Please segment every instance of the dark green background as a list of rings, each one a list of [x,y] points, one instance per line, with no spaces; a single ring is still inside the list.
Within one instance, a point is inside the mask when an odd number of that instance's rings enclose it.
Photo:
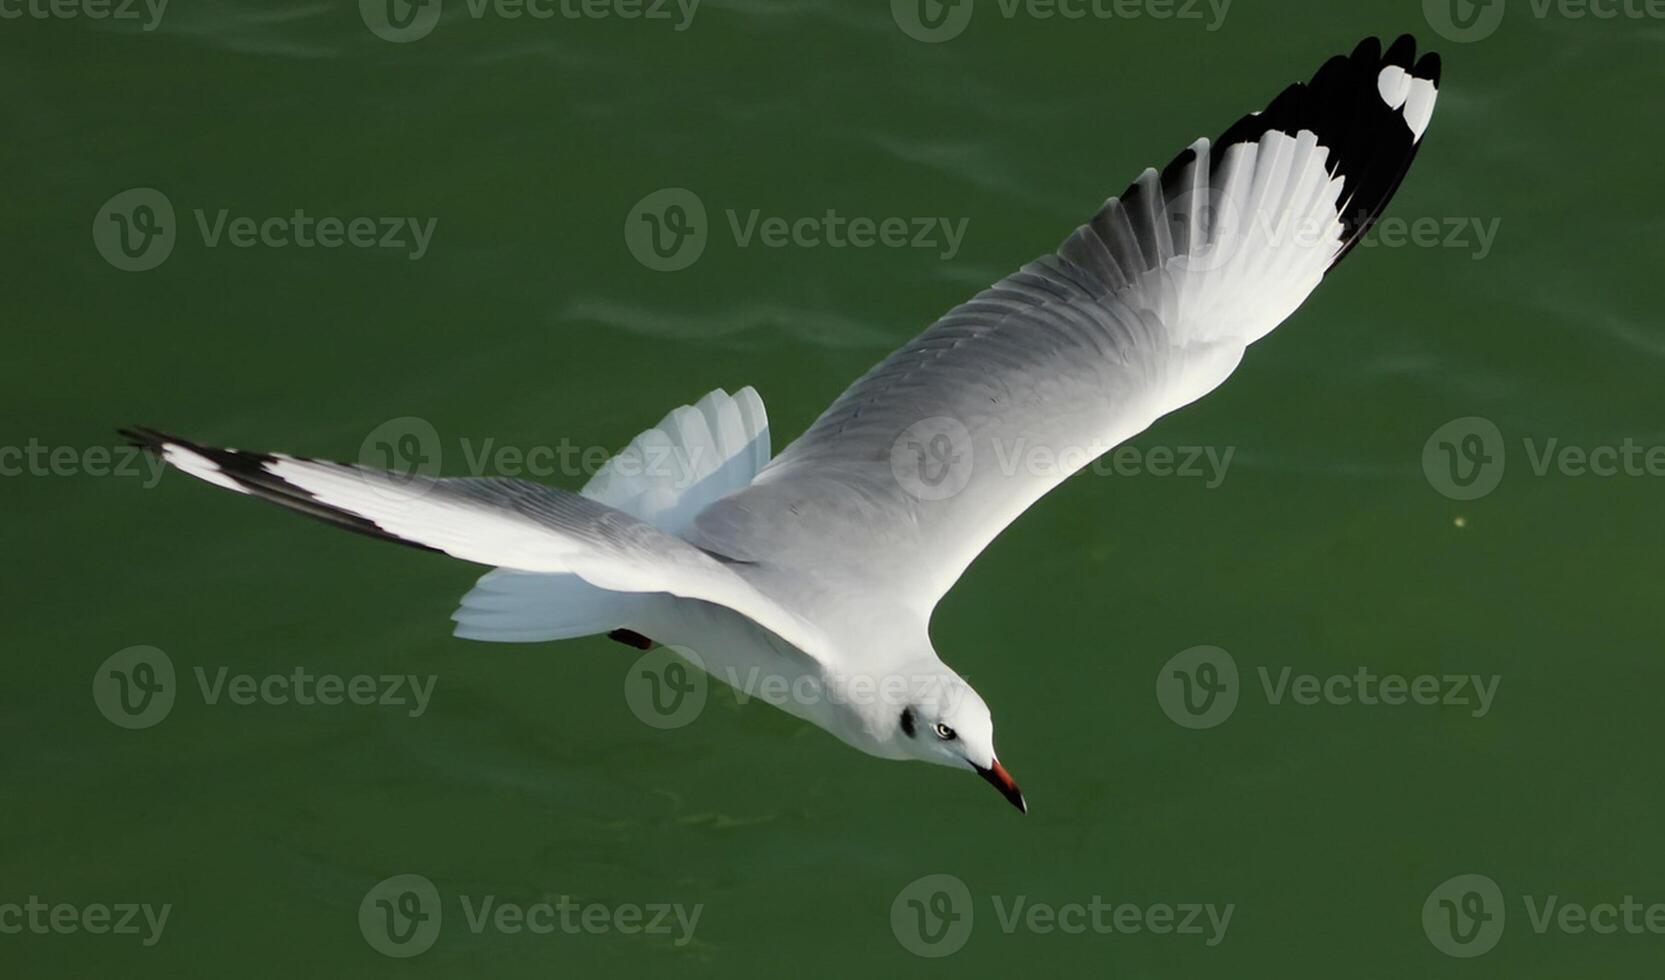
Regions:
[[[1155,425],[1137,445],[1236,447],[1226,481],[1081,475],[1025,516],[974,565],[933,621],[936,645],[991,701],[1004,757],[1031,798],[1026,819],[961,773],[867,759],[787,716],[719,694],[694,725],[663,734],[636,721],[621,695],[632,652],[602,640],[494,647],[451,639],[447,615],[478,569],[337,533],[170,474],[161,481],[65,474],[1,478],[7,671],[1,688],[0,901],[174,903],[161,943],[81,935],[0,935],[0,971],[9,976],[1008,976],[1038,969],[1121,977],[1633,976],[1658,967],[1665,936],[1534,935],[1517,896],[1665,901],[1659,817],[1661,515],[1658,479],[1532,474],[1519,440],[1663,443],[1658,121],[1665,22],[1538,17],[1517,0],[1496,35],[1471,44],[1440,39],[1417,3],[1237,0],[1218,32],[1197,21],[1004,19],[984,0],[963,37],[929,46],[900,32],[884,2],[706,0],[684,33],[661,21],[469,19],[458,0],[431,37],[399,46],[374,37],[352,3],[173,1],[157,31],[78,20],[0,20],[7,379],[0,396],[6,445],[112,446],[116,423],[151,423],[213,442],[353,459],[372,428],[399,415],[429,419],[447,441],[613,446],[712,387],[757,386],[781,447],[858,373],[976,288],[1048,248],[1137,173],[1236,118],[1366,34],[1410,31],[1445,54],[1446,82],[1427,144],[1389,215],[1499,221],[1496,248],[1382,247],[1357,252],[1214,396]],[[395,962],[367,946],[355,918],[366,888],[405,871],[428,875],[445,894],[705,904],[694,944],[631,936],[471,935],[448,896],[446,931],[425,955]],[[1447,707],[1269,706],[1251,683],[1235,716],[1213,731],[1181,730],[1157,707],[1156,670],[1177,651],[1206,642],[1229,649],[1243,668],[1502,675],[1490,716]],[[381,251],[204,248],[187,217],[197,207],[238,213],[437,216],[435,243],[421,262]],[[283,672],[438,674],[431,710],[204,706],[188,671]],[[967,242],[951,263],[920,249],[737,248],[720,221],[725,208],[774,214],[968,217]],[[988,896],[1058,903],[1236,902],[1228,939],[1002,933]],[[621,229],[634,202],[666,185],[695,189],[717,225],[703,259],[678,274],[649,272],[627,252]],[[1481,959],[1448,959],[1423,937],[1420,908],[1434,885],[1467,871],[1491,875],[1511,901],[1504,940]],[[930,871],[959,875],[979,902],[971,942],[951,959],[916,959],[893,937],[888,913],[899,888]],[[136,185],[164,190],[182,216],[178,248],[153,272],[121,273],[101,259],[88,231],[106,199]],[[186,685],[165,723],[129,732],[106,722],[88,694],[96,666],[134,643],[166,649]],[[1514,455],[1497,491],[1469,504],[1438,495],[1421,471],[1422,444],[1441,423],[1476,414],[1499,424]]]

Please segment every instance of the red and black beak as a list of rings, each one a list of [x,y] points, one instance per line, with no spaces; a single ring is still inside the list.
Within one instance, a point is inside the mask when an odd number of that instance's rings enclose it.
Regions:
[[[996,758],[989,769],[973,765],[979,774],[999,791],[1010,802],[1022,812],[1027,813],[1027,806],[1023,794],[1011,776]]]

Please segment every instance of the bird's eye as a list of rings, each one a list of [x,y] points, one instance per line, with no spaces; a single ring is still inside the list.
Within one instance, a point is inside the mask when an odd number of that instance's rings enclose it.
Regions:
[[[934,730],[938,737],[943,740],[953,740],[956,736],[955,730],[945,724],[938,723],[934,725]]]

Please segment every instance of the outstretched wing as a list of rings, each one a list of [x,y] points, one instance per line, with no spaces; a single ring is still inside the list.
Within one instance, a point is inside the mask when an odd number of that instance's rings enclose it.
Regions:
[[[1410,164],[1432,111],[1440,71],[1437,55],[1418,57],[1408,35],[1383,52],[1374,38],[1325,64],[1308,84],[1291,85],[1262,112],[1245,116],[1216,141],[1199,140],[1159,173],[1148,169],[1119,199],[1113,198],[1053,254],[1034,261],[956,309],[857,381],[747,488],[702,511],[686,537],[712,552],[800,573],[830,588],[872,590],[926,615],[982,549],[1033,502],[1094,458],[1216,387],[1235,369],[1245,349],[1292,313],[1379,216]]]
[[[620,592],[662,592],[725,606],[747,617],[812,657],[825,656],[826,648],[818,629],[766,598],[717,559],[642,520],[584,496],[521,480],[493,478],[437,479],[288,456],[208,447],[145,428],[122,433],[183,471],[215,485],[260,498],[353,531],[482,564],[530,572],[574,574],[600,588]]]

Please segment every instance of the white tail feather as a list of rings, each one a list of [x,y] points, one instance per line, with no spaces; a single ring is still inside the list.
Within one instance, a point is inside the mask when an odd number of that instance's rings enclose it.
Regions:
[[[749,385],[732,396],[719,389],[711,392],[693,406],[677,407],[606,463],[582,489],[582,495],[619,509],[674,535],[686,527],[700,510],[731,491],[747,486],[771,456],[767,417],[761,399]],[[498,568],[482,577],[453,615],[458,637],[493,642],[539,642],[606,633],[628,624],[630,612],[646,597],[600,589],[571,574],[544,574]]]

